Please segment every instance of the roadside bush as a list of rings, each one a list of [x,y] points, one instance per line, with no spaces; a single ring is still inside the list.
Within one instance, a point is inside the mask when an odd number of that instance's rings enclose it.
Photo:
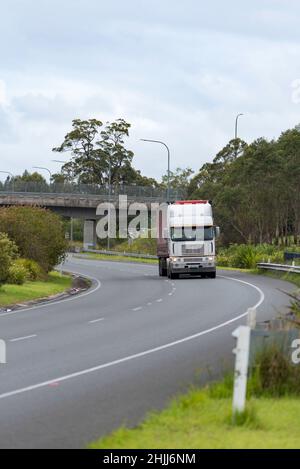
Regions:
[[[36,261],[29,259],[19,258],[13,263],[16,265],[21,266],[26,269],[27,273],[28,280],[34,281],[45,278],[45,274],[38,263]]]
[[[129,252],[143,254],[145,254],[156,255],[157,243],[156,239],[150,238],[138,238],[133,240],[132,240],[130,244],[129,245],[128,240],[126,240],[114,246],[114,250],[121,252]]]
[[[224,254],[218,254],[217,257],[217,262],[218,266],[228,267],[232,267],[231,266],[230,258]]]
[[[26,268],[19,264],[15,263],[14,263],[9,267],[8,272],[7,283],[11,284],[20,285],[24,284],[27,279],[29,274]]]
[[[63,223],[61,218],[49,210],[43,208],[35,207],[15,206],[17,207],[6,207],[0,209],[0,231],[6,232],[11,239],[15,242],[19,249],[21,257],[33,260],[37,262],[45,272],[49,271],[64,258],[67,247],[67,243],[65,239]]]
[[[259,260],[259,256],[257,251],[254,246],[248,245],[241,245],[237,247],[236,252],[232,259],[233,267],[238,267],[248,269],[255,268],[257,263]]]
[[[5,233],[0,233],[0,285],[6,282],[9,274],[9,268],[11,267],[13,260],[17,258],[18,254],[18,250],[16,244],[12,241],[9,238]]]
[[[274,345],[267,347],[256,357],[254,370],[249,381],[248,390],[248,394],[258,396],[263,395],[275,397],[278,397],[286,395],[300,395],[300,367],[292,364],[291,360],[283,352],[275,343]]]
[[[286,355],[280,346],[274,343],[274,344],[267,346],[258,353],[255,359],[254,365],[250,371],[247,387],[247,397],[267,397],[300,396],[300,366],[292,364],[291,358]],[[210,397],[217,399],[224,399],[231,398],[234,385],[234,373],[227,373],[222,381],[210,384],[208,388]]]
[[[240,268],[251,269],[255,268],[257,263],[262,262],[266,262],[269,260],[274,263],[279,263],[283,262],[283,249],[279,248],[276,246],[265,244],[258,245],[242,244],[238,245],[234,244],[227,248],[220,248],[218,251],[217,260],[219,266],[223,266]]]

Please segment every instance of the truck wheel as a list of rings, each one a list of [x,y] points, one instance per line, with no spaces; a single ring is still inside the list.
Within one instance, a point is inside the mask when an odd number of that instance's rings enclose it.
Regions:
[[[165,266],[165,260],[160,258],[159,261],[159,276],[167,276],[167,270]]]
[[[209,278],[211,278],[215,279],[216,277],[216,272],[212,272],[210,273],[209,274]]]

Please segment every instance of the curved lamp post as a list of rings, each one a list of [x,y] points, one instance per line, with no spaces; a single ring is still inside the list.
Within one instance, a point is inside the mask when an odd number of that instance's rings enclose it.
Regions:
[[[169,148],[166,143],[165,143],[161,141],[149,139],[139,139],[142,141],[147,142],[160,144],[164,146],[167,150],[168,163],[167,176],[167,202],[171,201],[170,200],[170,152]]]
[[[236,117],[235,124],[235,139],[239,138],[238,137],[238,123],[239,117],[243,116],[244,115],[243,113],[239,113]]]
[[[50,182],[51,184],[51,179],[52,175],[51,171],[47,168],[45,167],[34,166],[33,169],[37,169],[44,170],[48,172],[50,177]]]

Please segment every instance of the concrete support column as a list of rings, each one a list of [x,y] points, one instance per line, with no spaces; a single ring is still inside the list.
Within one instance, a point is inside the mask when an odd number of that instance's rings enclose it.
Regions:
[[[84,223],[84,234],[83,245],[84,249],[95,249],[96,247],[96,239],[97,241],[96,234],[96,221],[94,220],[85,220]]]

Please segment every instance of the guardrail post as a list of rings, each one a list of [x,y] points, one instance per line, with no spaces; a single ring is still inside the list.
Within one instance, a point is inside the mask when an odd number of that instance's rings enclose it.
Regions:
[[[245,410],[247,385],[248,371],[249,360],[250,344],[251,329],[247,326],[239,326],[232,334],[233,337],[237,339],[236,348],[233,349],[233,353],[236,355],[235,364],[234,380],[233,401],[233,418],[236,413],[240,413]]]

